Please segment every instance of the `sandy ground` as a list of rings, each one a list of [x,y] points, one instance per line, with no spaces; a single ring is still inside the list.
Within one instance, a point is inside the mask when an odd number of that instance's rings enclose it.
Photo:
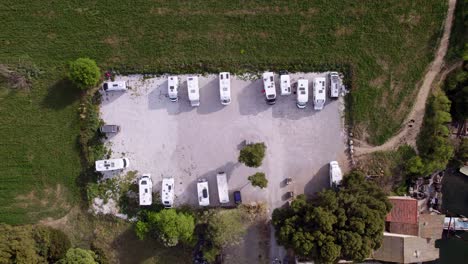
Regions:
[[[385,151],[395,149],[404,144],[410,145],[414,147],[416,146],[416,139],[422,126],[427,99],[437,77],[443,68],[444,64],[444,59],[448,48],[456,0],[449,0],[449,4],[444,26],[444,30],[439,47],[435,55],[435,58],[428,68],[423,80],[412,109],[405,121],[401,130],[394,136],[382,145],[378,146],[370,146],[362,142],[359,147],[355,147],[356,155],[363,155],[378,151]],[[458,64],[447,69],[438,80],[444,80],[446,73],[459,66]]]
[[[129,170],[137,170],[139,176],[143,173],[151,173],[153,181],[153,191],[161,191],[162,177],[175,177],[175,204],[198,204],[196,184],[198,178],[205,178],[209,180],[210,203],[214,206],[219,206],[216,181],[216,172],[223,171],[227,173],[231,202],[233,190],[241,190],[244,203],[264,201],[268,203],[271,210],[285,204],[287,191],[310,194],[328,186],[328,163],[332,160],[338,160],[345,171],[348,158],[345,153],[345,135],[342,116],[343,100],[328,100],[323,111],[314,111],[312,105],[312,92],[310,92],[309,103],[306,109],[298,109],[295,103],[297,95],[280,96],[277,82],[278,97],[277,102],[273,107],[265,103],[261,80],[243,80],[233,76],[231,85],[232,103],[227,106],[221,105],[219,98],[218,79],[216,75],[200,76],[200,107],[191,107],[187,95],[186,76],[181,76],[182,83],[179,92],[179,101],[174,103],[167,98],[167,76],[143,79],[139,74],[132,76],[119,76],[117,80],[127,80],[132,90],[125,92],[116,92],[104,94],[101,109],[103,120],[108,124],[116,124],[121,126],[121,132],[108,139],[108,143],[113,151],[112,158],[125,156],[131,160]],[[266,157],[261,167],[256,169],[249,168],[237,162],[239,150],[243,145],[244,140],[263,142],[267,145]],[[269,181],[268,188],[262,190],[251,186],[246,177],[258,171],[265,172]],[[311,82],[314,77],[321,74],[308,73],[291,75],[293,83],[300,77],[307,78]],[[292,176],[293,181],[292,185],[284,186],[284,179]],[[273,249],[271,255],[280,254]]]

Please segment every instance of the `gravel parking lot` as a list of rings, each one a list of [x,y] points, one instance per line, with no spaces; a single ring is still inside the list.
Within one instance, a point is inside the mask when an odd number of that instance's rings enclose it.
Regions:
[[[186,82],[186,76],[179,76],[182,82],[179,91],[179,102],[171,102],[167,97],[167,76],[144,79],[142,75],[118,76],[116,80],[127,80],[131,90],[124,92],[116,92],[104,93],[101,109],[102,117],[107,124],[116,124],[121,126],[121,132],[107,139],[113,154],[113,159],[124,156],[130,158],[130,170],[136,170],[140,173],[151,173],[153,180],[153,191],[160,191],[162,178],[170,176],[175,178],[176,205],[185,203],[198,205],[196,186],[197,178],[208,178],[211,205],[219,205],[216,181],[216,172],[223,171],[227,172],[231,203],[233,199],[232,194],[235,190],[241,190],[244,203],[260,201],[266,201],[272,209],[283,205],[286,201],[286,191],[293,191],[297,194],[304,193],[312,193],[328,186],[328,162],[337,159],[345,172],[347,163],[345,152],[345,135],[343,127],[343,100],[328,100],[323,111],[314,111],[312,105],[311,79],[320,74],[308,73],[306,74],[291,74],[293,84],[300,76],[309,80],[310,95],[307,109],[298,109],[295,103],[297,95],[279,96],[279,84],[276,79],[278,98],[275,105],[266,105],[264,98],[262,80],[243,80],[234,76],[231,83],[232,103],[227,106],[220,105],[217,75],[200,76],[200,107],[191,107],[188,98]],[[262,166],[256,169],[249,168],[237,162],[239,151],[245,140],[263,142],[267,145],[267,154]],[[258,171],[265,172],[269,181],[268,188],[262,190],[251,186],[246,177]],[[285,186],[284,181],[286,177],[293,177],[292,185]]]

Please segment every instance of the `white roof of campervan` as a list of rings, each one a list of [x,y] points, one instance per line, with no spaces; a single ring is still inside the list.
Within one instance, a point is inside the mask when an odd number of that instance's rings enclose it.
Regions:
[[[315,110],[319,110],[323,109],[326,99],[326,78],[324,77],[318,77],[314,79],[313,93],[314,91],[314,108]]]
[[[280,76],[280,81],[281,95],[287,95],[291,94],[291,91],[290,76],[286,74]]]
[[[264,88],[267,99],[274,99],[276,96],[276,89],[274,81],[274,73],[272,72],[264,72],[263,75]]]
[[[329,165],[330,165],[330,185],[331,187],[335,186],[339,186],[343,178],[341,169],[337,161],[331,161]]]
[[[123,169],[129,166],[129,162],[128,158],[121,158],[119,159],[99,160],[98,159],[95,163],[95,168],[97,172],[107,171],[118,170]]]
[[[231,100],[231,82],[230,73],[228,72],[222,72],[220,73],[219,74],[219,83],[220,95],[220,99],[223,104],[229,104]]]
[[[200,179],[198,183],[197,184],[197,188],[199,204],[201,206],[209,206],[210,203],[209,198],[208,181],[207,183],[206,179]]]
[[[144,174],[139,180],[139,204],[142,205],[151,205],[152,203],[152,182],[151,178],[149,174]]]
[[[297,101],[301,103],[307,103],[309,95],[308,94],[308,80],[306,79],[299,79],[297,83]]]
[[[173,206],[174,200],[174,178],[163,178],[162,183],[162,189],[161,200],[165,208],[170,208]]]
[[[187,78],[187,84],[189,100],[192,101],[199,101],[199,87],[198,76],[191,76]]]
[[[169,76],[168,81],[168,93],[170,98],[177,98],[178,91],[179,81],[177,76]]]
[[[331,72],[330,75],[330,96],[333,97],[337,97],[339,96],[340,88],[340,81],[339,76],[337,72]]]
[[[219,172],[217,175],[217,180],[219,199],[220,203],[228,203],[229,201],[229,197],[227,181],[227,177],[226,173],[222,172]]]

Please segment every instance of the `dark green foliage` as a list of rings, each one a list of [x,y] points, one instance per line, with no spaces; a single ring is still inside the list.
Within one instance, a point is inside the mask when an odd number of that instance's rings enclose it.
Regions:
[[[468,72],[466,68],[463,68],[450,74],[447,78],[444,85],[444,90],[452,103],[450,110],[454,120],[463,122],[464,120],[468,119]]]
[[[93,251],[79,248],[72,248],[67,251],[67,252],[64,258],[57,262],[57,264],[98,264],[97,260],[97,256]]]
[[[177,212],[173,209],[168,209],[158,212],[146,211],[136,224],[135,229],[137,236],[142,240],[148,234],[160,240],[165,246],[170,247],[176,246],[179,242],[186,243],[190,243],[193,239],[195,224],[194,217],[187,213]]]
[[[107,152],[107,150],[101,140],[103,136],[99,131],[100,126],[104,124],[100,117],[99,109],[99,105],[101,101],[100,94],[97,92],[91,92],[83,97],[79,108],[80,124],[81,129],[80,134],[80,145],[82,149],[83,155],[87,162],[89,166],[93,166],[95,161],[99,159],[102,159]]]
[[[266,147],[264,143],[263,142],[261,143],[257,143],[251,144],[244,146],[240,152],[240,154],[238,160],[239,162],[243,163],[247,166],[252,167],[258,167],[262,165],[263,157],[264,159]]]
[[[455,165],[458,167],[465,166],[463,165],[468,163],[468,139],[466,138],[464,138],[460,143],[456,152],[454,160],[455,160]]]
[[[342,186],[337,190],[325,190],[318,193],[317,197],[308,202],[303,195],[298,196],[292,203],[290,208],[275,209],[273,212],[272,221],[276,231],[276,237],[279,243],[287,248],[293,249],[296,254],[302,257],[315,260],[321,263],[334,263],[339,259],[361,261],[370,256],[372,251],[380,247],[384,225],[384,219],[391,207],[385,193],[373,183],[366,180],[361,172],[353,172],[343,178]]]
[[[444,169],[454,154],[454,150],[449,138],[449,132],[446,124],[451,121],[450,108],[450,101],[443,92],[439,92],[430,98],[427,106],[422,129],[418,137],[417,144],[418,149],[425,168],[421,170],[427,174],[435,171]]]
[[[69,63],[69,68],[68,75],[69,79],[79,88],[85,90],[96,86],[100,79],[101,75],[100,70],[95,61],[91,59],[87,58],[80,58]]]
[[[11,226],[3,224],[0,224],[0,263],[54,263],[64,257],[71,244],[67,236],[62,231],[42,226]]]
[[[261,172],[258,172],[248,177],[248,179],[251,183],[253,187],[254,186],[258,187],[262,189],[267,187],[268,183],[268,181],[266,178],[265,173]]]
[[[426,168],[420,156],[415,156],[406,161],[405,164],[406,175],[410,177],[411,178],[415,178],[423,176],[428,172],[426,172]]]

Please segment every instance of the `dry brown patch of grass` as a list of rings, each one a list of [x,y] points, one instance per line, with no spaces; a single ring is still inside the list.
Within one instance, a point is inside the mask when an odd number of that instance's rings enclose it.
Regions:
[[[120,46],[120,45],[128,42],[128,39],[126,38],[120,37],[116,35],[112,35],[105,38],[104,38],[103,42],[108,45],[112,47],[112,48],[116,48],[116,47]]]
[[[335,32],[335,36],[339,37],[352,35],[354,33],[354,29],[352,28],[347,27],[343,26],[339,27]]]
[[[163,15],[168,14],[170,11],[171,10],[167,8],[157,7],[152,7],[150,10],[150,14]]]

